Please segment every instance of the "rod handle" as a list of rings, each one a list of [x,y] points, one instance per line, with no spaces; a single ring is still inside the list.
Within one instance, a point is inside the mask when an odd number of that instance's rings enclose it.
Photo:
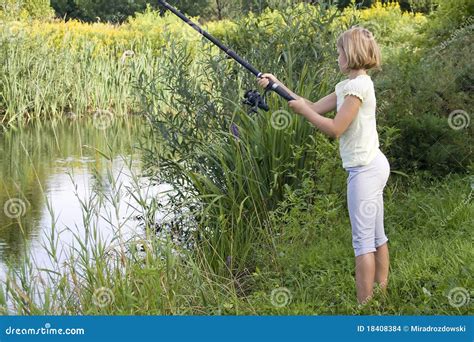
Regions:
[[[276,83],[270,80],[269,81],[269,85],[268,83],[267,89],[275,92],[283,98],[288,101],[296,100],[288,93],[288,92],[279,85]]]

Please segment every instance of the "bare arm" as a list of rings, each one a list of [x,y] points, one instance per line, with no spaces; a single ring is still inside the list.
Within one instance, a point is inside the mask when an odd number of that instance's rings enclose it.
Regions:
[[[334,92],[314,103],[308,100],[303,98],[308,105],[316,112],[320,114],[325,114],[335,110],[337,105],[337,98]],[[297,99],[301,97],[294,93],[281,82],[272,74],[263,74],[258,82],[260,86],[266,88],[268,84],[268,80],[272,80],[275,84],[276,83],[287,92],[294,98]]]
[[[314,111],[322,115],[332,111],[336,110],[337,104],[337,98],[335,92],[333,92],[318,101],[314,103],[313,103],[309,101],[308,102],[313,110]]]
[[[324,133],[331,137],[338,138],[345,132],[357,114],[361,104],[361,100],[355,96],[349,95],[345,99],[340,109],[337,113],[334,119],[324,117],[314,110],[303,98],[299,97],[297,100],[289,102],[290,107],[294,109],[298,113],[306,117],[310,122]]]

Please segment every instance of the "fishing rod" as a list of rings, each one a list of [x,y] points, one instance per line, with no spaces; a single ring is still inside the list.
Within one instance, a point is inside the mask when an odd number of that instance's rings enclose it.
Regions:
[[[210,41],[233,59],[258,78],[262,77],[263,73],[258,70],[247,61],[238,55],[232,50],[227,47],[220,41],[204,30],[199,26],[193,22],[178,10],[163,0],[158,0],[158,3],[163,7],[162,14],[165,10],[169,10]],[[278,84],[270,80],[269,83],[265,90],[263,96],[256,90],[250,90],[245,93],[243,103],[250,106],[252,112],[256,112],[258,107],[268,112],[269,108],[265,100],[266,93],[270,91],[274,91],[287,101],[296,100]]]

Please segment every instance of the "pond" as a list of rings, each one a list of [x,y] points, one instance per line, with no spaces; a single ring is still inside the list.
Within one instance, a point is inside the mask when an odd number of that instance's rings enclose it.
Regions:
[[[167,189],[166,185],[154,186],[142,175],[142,156],[139,141],[147,136],[147,123],[139,118],[126,118],[105,126],[89,120],[65,120],[57,123],[37,124],[5,132],[0,137],[0,280],[5,280],[7,264],[21,265],[27,256],[37,269],[46,268],[55,263],[59,264],[68,258],[68,252],[78,244],[87,242],[86,229],[93,229],[105,244],[113,240],[124,241],[143,234],[143,228],[138,221],[143,204]]]

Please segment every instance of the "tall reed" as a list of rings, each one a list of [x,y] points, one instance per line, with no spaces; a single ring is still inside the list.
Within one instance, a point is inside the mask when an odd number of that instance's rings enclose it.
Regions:
[[[179,189],[173,199],[178,206],[188,206],[199,222],[195,237],[200,250],[218,274],[242,275],[254,269],[258,258],[256,251],[272,247],[272,237],[282,228],[271,226],[269,216],[283,196],[287,188],[300,187],[303,179],[308,176],[316,178],[316,170],[334,164],[333,157],[324,156],[325,152],[334,151],[335,145],[319,133],[303,119],[289,112],[288,106],[274,95],[267,95],[271,111],[267,113],[260,112],[250,117],[240,102],[241,97],[247,87],[255,87],[255,79],[235,63],[203,48],[197,60],[187,45],[178,41],[173,43],[163,61],[165,68],[160,69],[155,79],[140,74],[140,86],[145,112],[154,130],[155,146],[160,146],[163,152],[159,154],[150,149],[145,157],[151,177],[167,182]],[[333,51],[335,33],[329,30],[336,13],[319,9],[318,16],[320,24],[307,27],[307,34],[302,35],[300,23],[316,14],[306,10],[315,8],[301,6],[291,11],[273,14],[281,19],[282,25],[276,25],[273,40],[262,38],[257,41],[267,42],[267,47],[242,46],[258,35],[267,35],[265,21],[249,18],[237,24],[244,26],[250,19],[249,31],[234,35],[232,41],[245,58],[260,65],[267,65],[267,70],[275,73],[287,84],[302,96],[314,98],[328,92],[338,76],[334,69],[332,53],[325,50],[330,46]],[[326,37],[328,41],[324,47],[317,47],[314,37]]]

